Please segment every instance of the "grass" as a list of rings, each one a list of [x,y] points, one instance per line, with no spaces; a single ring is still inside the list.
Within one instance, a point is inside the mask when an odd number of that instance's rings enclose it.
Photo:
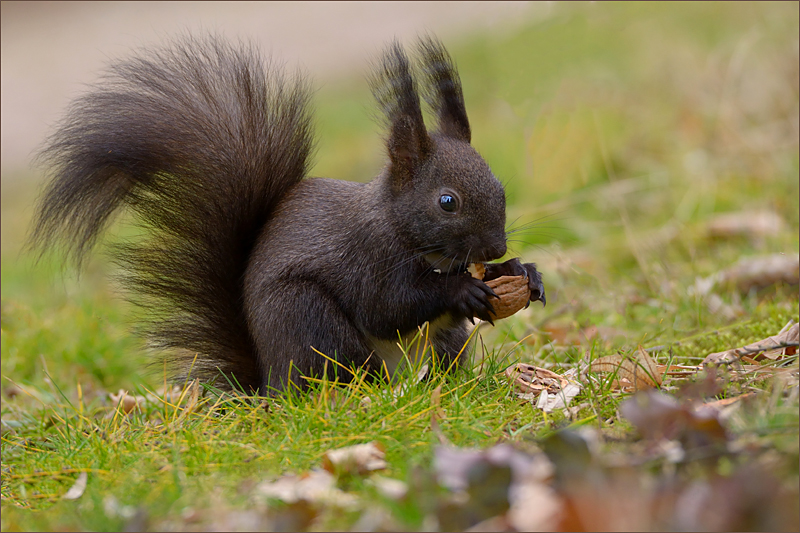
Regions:
[[[642,454],[630,423],[619,415],[619,404],[627,397],[605,381],[575,398],[576,413],[545,413],[518,399],[497,372],[518,359],[563,372],[585,359],[648,347],[658,363],[698,364],[706,355],[767,338],[799,315],[797,285],[777,284],[743,294],[726,288],[717,291],[726,312],[715,310],[688,288],[745,257],[774,253],[798,256],[798,5],[793,3],[592,4],[556,5],[550,18],[524,23],[512,32],[471,34],[447,43],[459,65],[476,146],[507,186],[509,223],[518,228],[509,255],[537,262],[546,279],[548,308],[536,304],[492,328],[481,327],[473,353],[476,365],[410,385],[398,398],[387,383],[360,382],[346,388],[326,380],[261,405],[204,392],[190,410],[175,398],[155,399],[163,385],[159,372],[146,372],[144,352],[130,332],[130,311],[108,278],[114,269],[97,253],[80,275],[53,262],[36,264],[21,249],[35,191],[4,180],[2,212],[2,530],[166,528],[243,528],[249,512],[279,520],[285,507],[266,504],[254,494],[258,482],[318,467],[325,450],[375,440],[385,446],[388,468],[381,475],[405,481],[416,495],[395,502],[358,476],[339,483],[366,503],[355,510],[321,505],[313,529],[351,529],[369,507],[387,510],[386,528],[427,529],[444,492],[431,484],[433,451],[440,441],[430,422],[440,393],[440,433],[455,446],[485,448],[502,441],[531,450],[561,427],[592,427],[602,434],[604,453]],[[757,398],[726,421],[733,443],[748,450],[786,485],[797,488],[798,443],[797,357],[785,361],[795,381],[730,382],[717,399],[757,390]],[[383,157],[378,127],[369,118],[369,96],[364,78],[353,76],[321,91],[317,99],[320,148],[313,174],[363,180],[379,172]],[[768,210],[782,218],[783,226],[764,234],[716,238],[708,235],[708,222],[720,212]],[[126,415],[108,397],[121,388],[151,398],[142,410]],[[61,499],[82,471],[89,474],[85,494],[75,501]],[[738,458],[717,462],[715,471],[734,477],[744,466]],[[684,383],[671,380],[663,388],[674,393]],[[688,480],[706,476],[687,467]]]

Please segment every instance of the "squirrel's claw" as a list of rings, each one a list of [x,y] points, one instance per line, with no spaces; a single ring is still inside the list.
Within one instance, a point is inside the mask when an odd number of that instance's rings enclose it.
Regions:
[[[543,306],[546,306],[546,300],[545,289],[542,280],[542,274],[536,270],[536,265],[532,263],[528,263],[523,265],[527,273],[528,285],[530,292],[530,298],[529,303],[537,300],[542,302]]]

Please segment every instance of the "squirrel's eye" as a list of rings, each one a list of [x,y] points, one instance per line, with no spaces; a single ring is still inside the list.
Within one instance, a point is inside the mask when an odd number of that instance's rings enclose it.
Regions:
[[[456,211],[458,207],[456,198],[451,195],[447,194],[441,195],[439,200],[440,206],[445,212],[452,213]]]

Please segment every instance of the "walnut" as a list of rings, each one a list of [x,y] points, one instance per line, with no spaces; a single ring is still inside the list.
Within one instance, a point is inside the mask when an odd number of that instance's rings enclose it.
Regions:
[[[490,299],[495,311],[491,316],[493,320],[501,319],[509,317],[525,307],[528,303],[530,298],[530,290],[528,286],[528,280],[523,276],[503,276],[489,280],[485,282],[499,296],[499,300]],[[485,272],[485,266],[481,263],[472,263],[467,267],[472,276],[478,279],[483,279]]]

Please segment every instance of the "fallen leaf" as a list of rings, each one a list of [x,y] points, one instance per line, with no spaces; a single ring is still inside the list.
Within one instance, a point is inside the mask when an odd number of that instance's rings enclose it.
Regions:
[[[748,392],[748,393],[730,398],[724,398],[720,400],[715,400],[712,402],[707,402],[695,405],[694,409],[697,411],[701,409],[720,409],[728,406],[745,399],[754,397],[757,393],[753,392]]]
[[[80,472],[76,480],[67,492],[62,497],[62,499],[69,500],[75,500],[81,497],[86,489],[88,478],[88,472]]]
[[[717,238],[727,238],[741,236],[756,238],[764,237],[777,234],[785,228],[785,224],[783,220],[777,213],[769,211],[742,211],[717,215],[707,223],[707,229],[709,236]]]
[[[718,412],[713,409],[696,409],[690,404],[681,404],[674,397],[655,391],[648,391],[639,393],[620,404],[620,413],[635,426],[644,439],[655,441],[662,440],[679,440],[688,453],[692,450],[725,443],[727,439],[727,435],[717,416]]]
[[[703,369],[699,366],[689,365],[665,365],[657,364],[656,366],[658,375],[664,376],[665,375],[673,377],[686,377],[695,375]]]
[[[512,487],[510,495],[511,505],[506,515],[507,522],[517,531],[555,531],[563,506],[562,501],[551,487],[541,482],[526,482]]]
[[[132,519],[138,511],[136,507],[122,504],[111,494],[107,494],[103,500],[103,509],[106,516],[110,518],[122,518],[128,520]]]
[[[775,475],[756,463],[743,466],[730,476],[712,476],[708,479],[695,479],[676,495],[671,520],[671,529],[681,531],[798,531],[798,494],[797,483],[789,484],[782,483]]]
[[[716,287],[734,287],[744,294],[755,288],[761,288],[782,282],[797,285],[800,281],[800,256],[780,254],[740,259],[736,264],[709,277],[698,279],[690,292],[703,296],[709,295]]]
[[[543,331],[547,333],[548,336],[553,343],[561,345],[568,344],[581,344],[575,332],[578,329],[576,324],[555,323],[549,322],[542,327]]]
[[[784,328],[781,333],[742,347],[720,352],[713,353],[706,356],[702,363],[703,366],[710,364],[714,365],[736,363],[743,356],[748,356],[752,359],[757,360],[759,355],[774,360],[788,353],[793,354],[797,352],[798,341],[800,338],[800,324],[793,324],[788,329]]]
[[[434,449],[434,468],[439,484],[457,493],[460,497],[454,498],[439,510],[440,527],[444,530],[455,530],[475,527],[477,531],[487,527],[495,527],[499,522],[491,518],[504,515],[528,529],[528,524],[540,524],[544,530],[554,525],[555,517],[560,510],[560,503],[552,489],[547,484],[553,476],[553,465],[543,453],[529,454],[517,450],[509,444],[501,444],[485,450],[467,449],[441,446]]]
[[[314,470],[302,475],[286,475],[274,481],[260,483],[253,489],[255,495],[262,497],[276,499],[292,504],[303,500],[313,503],[322,503],[347,508],[356,506],[358,500],[352,495],[344,492],[336,487],[336,477],[328,471],[322,470]]]
[[[401,525],[397,523],[391,512],[386,507],[374,506],[365,510],[354,524],[350,527],[350,531],[362,532],[379,531],[399,531],[403,529]],[[272,531],[301,531],[301,529],[283,529],[281,530],[275,529]]]
[[[253,523],[249,524],[241,519],[230,524],[237,527],[220,528],[216,531],[234,530],[243,531],[267,530],[274,531],[307,531],[309,527],[318,516],[318,510],[314,504],[304,498],[299,501],[282,506],[276,506],[269,509],[268,519],[266,525],[264,518],[257,515],[250,517]],[[235,517],[236,513],[230,512],[231,518]]]
[[[470,533],[487,532],[508,531],[512,530],[512,525],[511,524],[505,515],[497,515],[482,521],[464,530],[465,532]],[[513,528],[514,529],[519,530],[519,528]]]
[[[641,346],[637,349],[635,357],[617,354],[598,358],[591,362],[590,367],[591,372],[612,374],[616,372],[616,379],[612,384],[615,388],[622,389],[642,390],[659,387],[662,382],[662,374],[655,362]]]
[[[550,479],[553,474],[553,467],[549,460],[542,454],[527,454],[519,451],[509,444],[500,444],[484,450],[446,446],[437,446],[434,451],[434,468],[438,482],[442,486],[454,491],[465,490],[469,486],[470,472],[476,465],[487,463],[511,468],[513,483],[521,483],[527,480],[536,480],[544,482]]]
[[[405,497],[408,491],[408,486],[405,482],[395,479],[379,476],[373,476],[367,480],[367,484],[374,486],[381,495],[392,500],[397,501]]]
[[[385,469],[389,464],[385,461],[385,452],[381,444],[377,442],[372,442],[326,451],[323,456],[323,468],[331,473],[338,474],[346,473],[363,475],[373,471]]]

